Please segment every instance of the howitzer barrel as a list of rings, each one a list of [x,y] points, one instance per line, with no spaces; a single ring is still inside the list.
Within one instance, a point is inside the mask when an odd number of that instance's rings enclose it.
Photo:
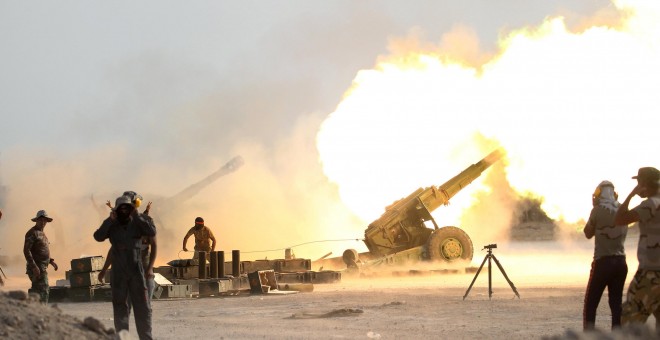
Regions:
[[[420,195],[419,197],[429,211],[433,211],[441,205],[447,204],[452,197],[478,177],[487,169],[504,155],[503,149],[496,149],[478,162],[468,167],[460,173],[438,187],[432,187],[431,190],[427,190]]]
[[[191,185],[177,194],[170,198],[168,201],[174,202],[176,203],[185,201],[190,198],[197,194],[199,191],[219,178],[235,171],[239,168],[244,164],[244,160],[241,156],[237,156],[233,158],[219,169],[210,175],[203,179]]]
[[[432,221],[437,230],[439,227],[430,213],[441,205],[446,205],[452,197],[478,177],[488,168],[503,156],[503,150],[496,149],[477,163],[473,164],[440,186],[433,186],[418,189],[406,197],[389,206],[381,217],[371,223],[366,230],[364,241],[371,253],[377,256],[382,256],[425,245],[433,231],[423,224],[427,221]],[[465,258],[472,258],[471,250],[466,250],[465,252],[459,251],[457,256],[452,255],[448,258],[460,257]],[[466,240],[466,247],[471,249],[471,244],[468,246]],[[465,234],[466,239],[470,238]]]

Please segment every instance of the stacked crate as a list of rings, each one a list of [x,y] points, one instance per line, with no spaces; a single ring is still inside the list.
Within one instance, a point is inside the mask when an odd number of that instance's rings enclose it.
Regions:
[[[71,260],[71,269],[69,276],[70,287],[67,293],[69,300],[76,301],[82,302],[87,301],[107,301],[111,300],[111,291],[109,285],[104,285],[98,279],[98,275],[103,267],[104,261],[103,256],[92,256]]]

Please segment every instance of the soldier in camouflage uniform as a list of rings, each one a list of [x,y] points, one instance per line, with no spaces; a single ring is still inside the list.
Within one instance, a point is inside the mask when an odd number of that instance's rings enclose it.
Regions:
[[[215,251],[216,240],[210,228],[204,225],[204,221],[202,217],[197,217],[195,220],[195,226],[189,229],[185,236],[183,240],[183,250],[188,251],[186,246],[188,238],[194,234],[195,240],[195,248],[194,246],[195,253],[193,258],[197,259],[199,255],[198,251],[205,251],[207,254],[211,251]]]
[[[626,224],[638,222],[640,230],[637,255],[639,263],[639,267],[628,289],[627,299],[623,306],[622,325],[634,323],[645,323],[651,313],[656,317],[656,331],[660,331],[658,322],[660,314],[660,181],[660,171],[652,167],[639,168],[638,175],[633,177],[639,184],[634,188],[618,209],[615,218],[615,224]],[[631,210],[628,208],[630,201],[636,194],[645,199],[639,205]]]
[[[26,273],[32,283],[31,288],[27,291],[30,293],[36,293],[40,295],[40,301],[44,303],[48,303],[49,293],[49,285],[48,281],[47,268],[50,263],[57,272],[58,267],[54,260],[50,256],[49,243],[48,239],[43,230],[47,223],[53,221],[44,210],[37,211],[36,218],[30,219],[37,223],[26,233],[23,252],[26,259]]]

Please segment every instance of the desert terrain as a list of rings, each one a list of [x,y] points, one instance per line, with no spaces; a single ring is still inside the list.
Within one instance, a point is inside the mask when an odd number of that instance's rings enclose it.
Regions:
[[[421,268],[417,275],[398,276],[386,271],[368,278],[343,275],[340,283],[314,285],[314,291],[287,295],[252,295],[248,293],[230,296],[153,301],[153,334],[156,339],[176,339],[202,337],[229,339],[441,339],[533,339],[566,337],[576,334],[587,339],[581,331],[583,299],[591,261],[590,243],[580,241],[566,243],[550,242],[513,243],[501,245],[494,252],[520,295],[519,299],[495,265],[492,270],[493,294],[489,299],[487,266],[481,271],[468,295],[464,298],[467,289],[474,277],[475,273],[434,274]],[[112,305],[108,301],[82,303],[57,303],[57,309],[80,320],[92,315],[108,328],[113,327]],[[599,336],[609,335],[610,314],[605,291],[598,310],[597,327],[602,330]],[[28,290],[29,281],[14,270],[10,274],[3,291]],[[485,255],[485,251],[475,249],[474,266],[478,267]],[[637,265],[636,260],[629,255],[629,281]],[[136,339],[137,335],[133,322],[129,333]],[[654,319],[650,318],[647,324],[654,329]]]
[[[442,275],[381,279],[345,279],[336,284],[315,285],[314,291],[289,295],[244,295],[214,298],[159,300],[153,302],[154,337],[158,339],[179,339],[191,337],[211,337],[229,339],[411,339],[416,338],[451,339],[530,339],[563,334],[568,329],[580,329],[584,288],[572,285],[553,285],[542,287],[516,286],[521,298],[517,298],[508,284],[495,281],[492,298],[488,298],[487,273],[481,273],[465,301],[464,295],[473,275],[452,275],[448,278]],[[107,327],[113,327],[112,305],[108,302],[91,302],[87,303],[57,303],[60,310],[81,320],[88,316],[94,316]],[[598,326],[607,327],[609,314],[606,303],[599,306]],[[137,334],[132,326],[130,333],[137,339]]]

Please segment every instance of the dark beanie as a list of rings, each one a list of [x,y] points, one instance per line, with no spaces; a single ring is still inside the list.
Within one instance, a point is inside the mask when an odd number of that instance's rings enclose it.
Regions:
[[[198,217],[195,219],[195,223],[204,223],[204,221],[202,217]]]

